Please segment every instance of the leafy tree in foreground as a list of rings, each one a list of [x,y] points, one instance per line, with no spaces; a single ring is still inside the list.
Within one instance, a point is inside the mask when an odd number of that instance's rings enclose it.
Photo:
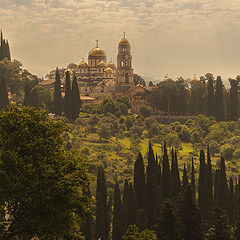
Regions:
[[[218,208],[213,208],[212,211],[211,216],[212,214],[212,225],[208,231],[206,235],[206,240],[234,240],[234,232],[233,227],[229,224],[229,220],[222,210]]]
[[[135,225],[130,225],[127,231],[127,234],[121,238],[124,240],[156,240],[156,236],[154,232],[150,230],[145,230],[141,232],[139,232],[138,227]]]
[[[63,121],[53,121],[48,118],[46,112],[27,107],[20,108],[13,106],[0,113],[0,146],[1,150],[0,155],[1,162],[0,167],[0,193],[1,191],[0,205],[4,207],[9,215],[9,224],[8,231],[4,233],[1,239],[5,240],[13,236],[25,234],[47,239],[56,239],[71,236],[76,229],[76,224],[80,215],[88,211],[89,203],[88,198],[83,196],[82,192],[87,187],[88,183],[85,162],[78,157],[76,153],[64,151],[62,134],[65,130]]]

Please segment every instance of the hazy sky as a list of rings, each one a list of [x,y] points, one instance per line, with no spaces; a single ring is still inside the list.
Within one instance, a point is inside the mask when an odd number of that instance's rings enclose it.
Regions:
[[[3,30],[5,37],[9,39],[13,57],[23,62],[25,68],[42,77],[57,66],[64,67],[70,62],[79,63],[83,56],[86,60],[89,51],[95,46],[95,40],[99,39],[101,47],[106,51],[108,59],[112,58],[116,61],[118,43],[124,30],[131,44],[135,72],[145,77],[160,79],[167,73],[174,78],[178,76],[193,77],[195,72],[198,76],[203,75],[208,72],[221,75],[225,78],[240,75],[240,0],[234,0],[108,0],[0,0],[0,26]]]

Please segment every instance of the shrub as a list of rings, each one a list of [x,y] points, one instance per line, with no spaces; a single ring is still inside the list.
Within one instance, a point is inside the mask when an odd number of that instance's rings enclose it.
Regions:
[[[234,148],[228,144],[224,144],[226,145],[221,146],[220,151],[222,156],[227,160],[231,160],[233,156]]]
[[[139,108],[139,114],[144,117],[149,117],[151,114],[151,108],[146,105],[142,104],[144,105],[140,105]]]

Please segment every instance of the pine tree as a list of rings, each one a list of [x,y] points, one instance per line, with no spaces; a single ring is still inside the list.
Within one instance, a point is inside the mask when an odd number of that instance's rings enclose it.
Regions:
[[[208,88],[207,103],[207,110],[208,116],[214,116],[215,111],[214,108],[214,92],[213,79],[211,76],[208,81]]]
[[[171,171],[171,175],[173,191],[173,198],[176,199],[177,199],[177,197],[181,189],[181,183],[179,174],[178,161],[177,157],[177,153],[175,150],[175,153],[172,147],[172,156]]]
[[[224,121],[225,119],[224,102],[223,90],[223,86],[222,81],[220,76],[218,76],[217,79],[216,84],[215,101],[215,117],[217,121]]]
[[[38,108],[40,106],[39,99],[38,90],[36,87],[32,89],[31,94],[31,106],[36,107],[34,108]]]
[[[6,107],[7,107],[8,103],[9,105],[8,93],[7,89],[5,76],[2,74],[0,74],[0,110],[1,110]]]
[[[25,84],[24,93],[24,103],[23,101],[24,106],[31,106],[31,91],[30,87],[28,83]]]
[[[182,181],[183,189],[185,189],[189,184],[187,173],[186,167],[184,162],[183,178]]]
[[[61,89],[60,76],[58,68],[56,68],[55,80],[54,91],[54,113],[58,115],[61,115],[62,111],[62,100]]]
[[[71,119],[75,121],[79,115],[80,112],[81,102],[79,91],[76,75],[74,75],[72,85],[71,104]]]
[[[70,75],[68,70],[66,73],[65,93],[64,104],[65,116],[69,119],[71,119],[71,96],[72,92],[71,92]]]
[[[196,195],[196,191],[195,180],[195,171],[194,164],[194,160],[192,157],[192,163],[191,178],[191,185],[194,197],[195,199]]]
[[[141,153],[139,153],[139,154],[136,161],[135,160],[134,169],[134,188],[136,195],[137,201],[137,205],[138,209],[143,209],[145,205],[145,175],[143,158]]]
[[[167,240],[178,240],[179,238],[177,228],[177,224],[175,212],[174,208],[170,201],[167,199],[166,199],[163,204],[161,209],[160,216],[158,223],[156,226],[156,232],[158,236],[158,239]]]
[[[168,154],[167,152],[166,143],[164,143],[164,152],[163,159],[162,176],[162,189],[163,199],[167,198],[171,199],[172,197],[172,191],[171,174],[169,164]]]
[[[122,211],[121,200],[121,196],[119,187],[118,183],[115,184],[114,193],[114,202],[113,215],[112,240],[117,240],[121,239],[122,233]]]
[[[205,208],[205,181],[206,169],[205,158],[205,154],[203,150],[201,150],[200,153],[200,160],[199,177],[198,194],[198,204],[202,212]]]
[[[238,84],[237,80],[230,79],[230,86],[231,84],[230,93],[230,98],[229,111],[229,115],[230,121],[236,121],[238,118]]]
[[[181,237],[181,239],[188,240],[204,240],[200,211],[195,201],[192,190],[190,185],[185,188],[185,189],[180,195],[177,206],[177,220],[179,228],[179,232]]]

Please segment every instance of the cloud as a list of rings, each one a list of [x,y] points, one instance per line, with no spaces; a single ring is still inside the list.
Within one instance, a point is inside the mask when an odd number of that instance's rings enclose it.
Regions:
[[[81,62],[82,56],[86,58],[89,50],[95,46],[95,39],[99,39],[109,58],[113,57],[116,60],[118,42],[122,36],[122,31],[126,32],[132,46],[134,70],[144,76],[150,76],[161,79],[167,72],[174,77],[182,75],[190,78],[195,73],[203,75],[207,72],[219,73],[231,77],[237,76],[240,57],[238,53],[240,34],[240,6],[237,0],[224,1],[220,0],[131,0],[54,0],[0,0],[0,22],[6,36],[10,42],[13,56],[23,62],[24,66],[38,74],[44,75],[55,66],[64,67],[70,62]]]

